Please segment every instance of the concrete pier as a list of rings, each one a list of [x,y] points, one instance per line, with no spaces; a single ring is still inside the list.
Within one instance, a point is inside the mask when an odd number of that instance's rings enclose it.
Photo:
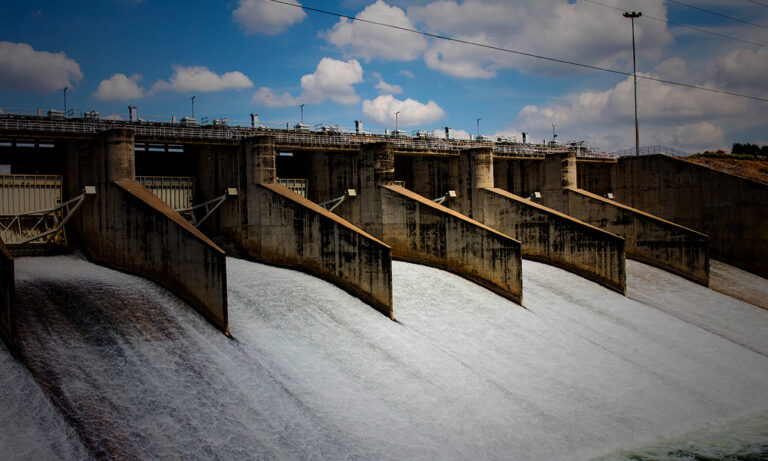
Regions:
[[[392,247],[392,256],[399,259],[429,265],[453,272],[477,283],[509,299],[522,304],[522,267],[520,243],[508,236],[406,189],[394,185],[394,155],[390,143],[372,143],[361,146],[359,155],[358,198],[347,201],[337,209],[337,213],[355,223]]]
[[[201,153],[200,168],[201,183],[208,189],[207,195],[213,196],[228,187],[238,187],[238,196],[228,199],[211,219],[207,227],[211,232],[223,235],[234,252],[261,262],[301,270],[326,280],[360,298],[388,317],[393,319],[391,255],[390,247],[357,227],[276,183],[275,153],[274,140],[270,136],[245,139],[238,149],[206,149]]]
[[[623,238],[568,216],[555,210],[494,187],[493,156],[490,147],[464,150],[460,158],[460,169],[458,197],[450,204],[458,211],[520,241],[524,257],[560,267],[594,281],[622,294],[626,292],[625,257],[625,243]]]
[[[543,203],[572,217],[620,236],[626,240],[626,253],[628,257],[669,271],[706,286],[709,284],[709,253],[707,236],[696,231],[639,210],[577,188],[577,175],[575,153],[549,155],[542,163],[544,181],[540,184]]]
[[[15,349],[15,340],[13,303],[15,287],[15,280],[14,261],[10,254],[5,246],[4,242],[0,238],[0,337],[7,345],[11,349]]]
[[[77,194],[85,185],[95,185],[97,192],[93,199],[86,201],[71,223],[79,245],[90,259],[101,264],[150,279],[173,292],[194,308],[221,331],[228,333],[228,319],[226,289],[226,261],[224,252],[197,229],[135,180],[134,165],[134,139],[131,130],[110,130],[89,143],[70,144],[66,180],[70,196]]]

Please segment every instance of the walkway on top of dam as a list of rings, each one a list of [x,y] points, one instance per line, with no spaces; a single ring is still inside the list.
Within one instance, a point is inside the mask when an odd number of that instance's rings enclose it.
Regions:
[[[570,151],[567,147],[524,143],[449,139],[433,137],[413,137],[362,133],[303,131],[258,127],[199,125],[188,125],[151,122],[129,122],[122,120],[112,120],[81,118],[66,118],[58,119],[0,114],[0,142],[13,144],[16,139],[33,139],[46,140],[76,138],[118,128],[133,129],[137,142],[164,144],[232,144],[253,136],[273,136],[278,149],[290,149],[357,150],[363,144],[387,141],[391,143],[395,152],[401,154],[436,155],[449,156],[458,155],[462,150],[479,147],[492,147],[495,156],[505,158],[542,158],[546,155]],[[581,157],[597,157],[590,151],[583,150],[577,153]]]

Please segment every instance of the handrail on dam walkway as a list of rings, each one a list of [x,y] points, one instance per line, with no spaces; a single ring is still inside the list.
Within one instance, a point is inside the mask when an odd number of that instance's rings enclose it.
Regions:
[[[551,146],[543,144],[526,144],[507,141],[503,142],[468,140],[444,139],[433,137],[417,137],[348,133],[306,132],[284,129],[244,127],[240,126],[209,126],[143,122],[128,122],[121,120],[94,119],[86,118],[52,119],[4,114],[0,114],[0,137],[4,131],[16,135],[20,133],[43,133],[52,135],[79,134],[93,134],[115,128],[127,128],[133,130],[137,138],[154,139],[195,140],[225,142],[234,142],[258,135],[268,135],[274,137],[276,145],[280,148],[306,148],[357,149],[363,144],[386,141],[391,143],[395,152],[432,153],[446,155],[456,155],[463,150],[480,147],[492,147],[496,156],[503,157],[523,157],[542,158],[549,154],[568,152],[569,149],[563,146]],[[576,154],[581,157],[597,157],[602,156],[589,150],[581,150]]]
[[[657,145],[653,146],[641,146],[639,149],[639,156],[661,154],[674,157],[687,157],[692,155],[692,154],[678,150],[666,146]],[[638,154],[636,148],[631,148],[614,152],[614,156],[618,157],[627,156],[634,156]]]

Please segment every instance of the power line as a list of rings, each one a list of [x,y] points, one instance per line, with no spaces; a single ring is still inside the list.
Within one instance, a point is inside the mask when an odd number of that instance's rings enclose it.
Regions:
[[[737,18],[720,13],[710,10],[685,3],[675,0],[667,0],[668,2],[694,9],[710,14],[725,18],[764,29],[768,29],[768,27],[763,25],[754,23]]]
[[[754,0],[745,0],[748,2],[761,6],[768,8],[768,4],[761,3]]]
[[[687,28],[695,31],[708,34],[722,38],[741,42],[758,46],[768,46],[768,44],[759,43],[746,40],[707,30],[692,26],[671,21],[666,19],[653,17],[644,13],[643,18],[649,19],[670,24],[675,26]],[[594,0],[582,0],[585,2],[615,10],[623,13],[626,10],[614,6],[598,2]]]
[[[529,57],[558,63],[625,76],[633,76],[633,73],[571,61],[534,54],[455,38],[426,32],[418,30],[370,20],[353,17],[338,13],[279,0],[262,0],[293,7],[300,8],[304,10],[343,18],[351,20],[390,28],[448,41]],[[768,102],[768,99],[722,90],[662,79],[645,75],[637,75],[638,78],[656,82],[679,86],[754,100]]]

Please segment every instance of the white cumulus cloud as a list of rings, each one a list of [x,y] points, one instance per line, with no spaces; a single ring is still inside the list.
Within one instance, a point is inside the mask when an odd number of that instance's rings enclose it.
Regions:
[[[399,94],[403,92],[403,90],[401,86],[394,84],[390,84],[379,78],[379,81],[375,88],[380,90],[383,93],[395,94]]]
[[[249,88],[253,86],[252,81],[242,73],[238,71],[228,72],[219,76],[204,66],[193,66],[189,67],[179,66],[173,66],[174,72],[169,81],[159,80],[152,86],[152,92],[171,90],[178,92],[198,91],[199,92],[211,92],[229,89],[238,89]]]
[[[768,45],[756,50],[736,50],[722,56],[717,60],[715,73],[717,81],[728,88],[757,91],[764,95],[768,89]]]
[[[138,86],[138,82],[141,78],[141,75],[135,74],[129,77],[121,73],[117,73],[108,79],[100,82],[97,89],[93,94],[94,97],[102,101],[125,101],[144,97],[144,89]]]
[[[0,87],[13,90],[49,92],[62,89],[66,86],[72,86],[81,80],[83,76],[78,63],[62,52],[56,53],[35,50],[29,45],[25,43],[16,43],[5,41],[0,41]]]
[[[270,35],[278,34],[290,26],[301,21],[306,17],[306,13],[301,8],[287,5],[283,5],[263,0],[240,0],[239,7],[233,11],[233,15],[234,19],[247,34],[251,34],[260,33]],[[288,3],[298,5],[302,5],[298,1],[292,0],[284,0]]]
[[[669,128],[663,128],[654,134],[654,139],[663,145],[674,146],[686,150],[696,151],[713,150],[725,147],[725,135],[723,129],[707,120],[695,123],[682,125]]]
[[[363,70],[358,60],[341,61],[326,57],[319,62],[314,74],[304,75],[301,79],[301,85],[304,91],[301,97],[311,103],[318,103],[328,99],[341,104],[353,104],[359,102],[359,98],[352,85],[363,81]]]
[[[441,0],[408,8],[408,17],[429,32],[503,48],[600,66],[631,69],[631,35],[628,21],[618,17],[615,10],[581,2],[567,2],[560,0],[470,0],[458,1]],[[431,68],[460,78],[491,78],[501,69],[516,68],[524,72],[554,75],[577,72],[578,68],[509,53],[435,39],[424,56],[426,64]],[[672,37],[663,22],[653,21],[636,22],[636,35],[643,45],[638,51],[641,59],[658,60]],[[666,7],[663,2],[652,2],[644,6],[643,12],[651,16],[666,18]],[[618,0],[603,0],[608,4],[621,8],[626,7]]]
[[[638,107],[641,145],[665,145],[686,150],[704,150],[724,147],[724,129],[731,128],[745,129],[744,120],[747,116],[756,127],[768,120],[768,110],[757,104],[728,96],[710,93],[699,90],[647,81],[640,79],[638,83]],[[626,148],[634,145],[634,106],[632,77],[628,77],[606,91],[589,91],[568,95],[550,105],[542,107],[531,105],[522,108],[515,121],[515,126],[534,135],[534,139],[551,138],[551,124],[555,122],[560,141],[569,138],[584,138],[588,133],[592,142],[607,150]]]
[[[329,99],[334,102],[346,105],[358,103],[360,99],[352,85],[363,82],[363,68],[357,60],[339,61],[325,56],[318,64],[314,73],[304,75],[301,79],[301,86],[303,90],[300,96],[294,97],[287,93],[278,95],[270,89],[265,87],[259,88],[254,95],[253,100],[254,104],[261,104],[271,107],[278,107],[294,105],[303,103],[310,104],[319,104]]]
[[[299,101],[288,93],[277,94],[269,88],[265,87],[260,87],[254,94],[252,101],[255,105],[262,105],[268,107],[283,107],[295,105],[300,105]]]
[[[399,100],[390,95],[382,95],[372,100],[367,100],[363,101],[363,112],[366,117],[380,124],[385,125],[394,124],[395,116],[395,112],[400,112],[398,115],[398,123],[402,126],[413,126],[433,122],[441,119],[445,116],[445,112],[433,101],[429,101],[425,104],[410,98],[404,100]]]
[[[349,56],[361,58],[367,61],[376,58],[391,60],[409,61],[418,58],[427,46],[427,41],[420,35],[387,27],[358,22],[342,18],[332,29],[325,34],[328,41],[343,50]],[[382,0],[377,0],[358,14],[356,18],[388,24],[410,29],[415,29],[414,25],[409,19],[401,8],[389,5]]]

